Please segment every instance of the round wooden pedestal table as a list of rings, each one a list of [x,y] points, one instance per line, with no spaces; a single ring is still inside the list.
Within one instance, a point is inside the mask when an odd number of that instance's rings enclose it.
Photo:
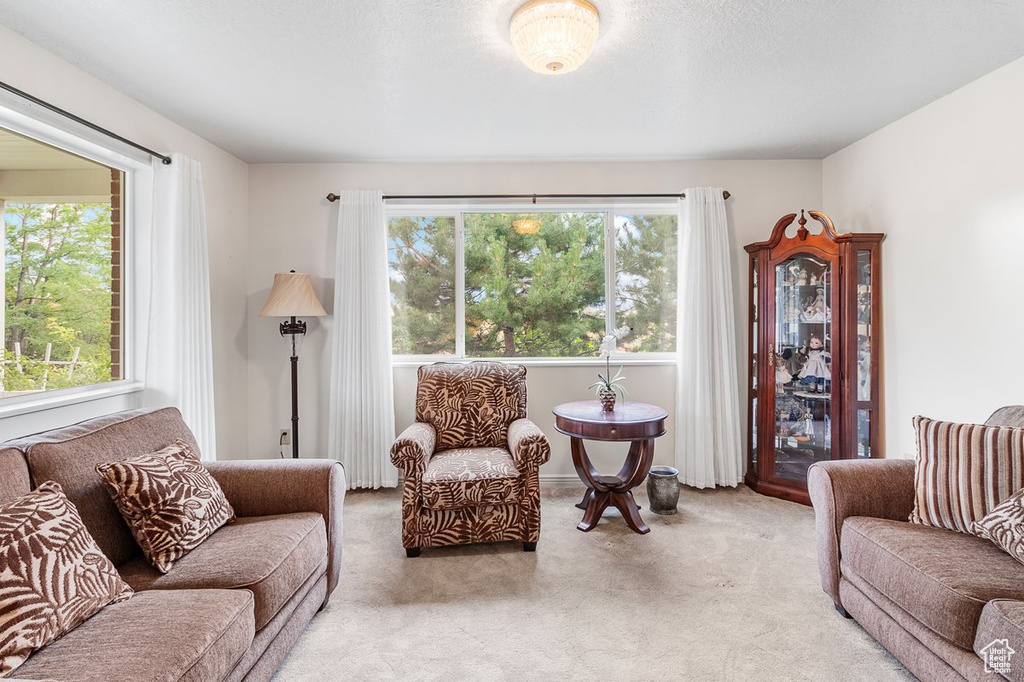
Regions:
[[[556,430],[571,437],[571,449],[574,466],[581,479],[589,488],[582,501],[578,506],[585,509],[584,516],[577,528],[585,532],[595,527],[607,507],[611,505],[619,509],[628,526],[637,533],[646,534],[651,530],[643,521],[631,490],[644,481],[651,467],[654,451],[654,439],[664,435],[667,413],[662,408],[644,403],[628,402],[617,403],[613,412],[604,412],[598,400],[565,403],[554,408]],[[622,468],[616,475],[601,475],[594,468],[585,449],[584,440],[631,442]]]

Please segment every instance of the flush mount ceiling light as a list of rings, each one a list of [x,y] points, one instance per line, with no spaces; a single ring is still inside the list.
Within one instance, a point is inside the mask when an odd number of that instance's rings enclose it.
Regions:
[[[518,234],[534,234],[538,232],[541,226],[540,220],[532,217],[526,217],[513,220],[513,227]]]
[[[532,0],[519,8],[514,14],[510,23],[511,40],[517,54],[526,66],[538,73],[553,75],[571,72],[579,68],[592,52],[599,34],[599,20],[598,13],[594,6],[584,0]]]

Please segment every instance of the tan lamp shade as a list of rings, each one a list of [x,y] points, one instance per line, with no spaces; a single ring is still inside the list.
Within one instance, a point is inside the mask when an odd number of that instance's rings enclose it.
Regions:
[[[259,317],[299,317],[322,316],[327,315],[312,287],[310,274],[290,272],[288,273],[275,273],[273,286],[267,301]]]

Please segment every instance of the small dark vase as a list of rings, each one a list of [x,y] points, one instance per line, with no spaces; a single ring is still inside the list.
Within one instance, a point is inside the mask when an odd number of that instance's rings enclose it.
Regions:
[[[615,391],[606,387],[602,387],[598,392],[598,396],[602,406],[603,411],[607,412],[611,412],[615,410],[616,396]]]

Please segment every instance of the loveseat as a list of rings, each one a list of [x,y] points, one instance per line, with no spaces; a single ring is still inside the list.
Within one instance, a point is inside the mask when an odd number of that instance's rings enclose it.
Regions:
[[[968,534],[907,522],[915,502],[915,460],[839,460],[813,464],[808,471],[808,487],[814,509],[821,585],[842,615],[853,618],[921,680],[999,680],[998,674],[986,671],[984,656],[992,652],[991,646],[1011,648],[1007,679],[1024,682],[1024,565],[988,540]],[[992,426],[1024,426],[1024,406],[1001,408],[985,424]]]
[[[158,450],[180,438],[196,449],[195,439],[175,408],[124,411],[0,445],[0,506],[50,479],[60,484],[103,551],[136,593],[132,598],[106,607],[70,633],[31,655],[9,679],[56,680],[60,682],[270,680],[313,616],[324,607],[338,582],[342,555],[342,505],[346,488],[343,468],[338,462],[322,460],[259,460],[206,462],[238,517],[161,574],[146,561],[94,468],[98,464]]]

